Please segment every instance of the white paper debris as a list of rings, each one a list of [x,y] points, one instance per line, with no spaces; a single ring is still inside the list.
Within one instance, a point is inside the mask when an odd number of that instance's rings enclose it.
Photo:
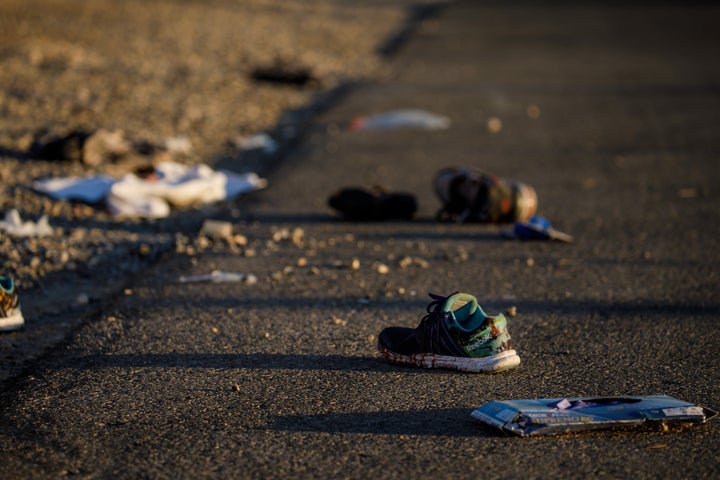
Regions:
[[[23,222],[18,211],[14,208],[6,212],[4,220],[0,222],[0,230],[12,236],[21,237],[39,237],[52,235],[53,229],[49,224],[47,216],[43,215],[36,223],[31,221]]]
[[[278,144],[271,136],[266,133],[260,133],[248,137],[244,137],[236,140],[235,144],[237,148],[244,150],[248,150],[261,149],[264,153],[269,154],[275,153],[278,148]]]
[[[118,180],[102,176],[95,176],[84,178],[73,177],[56,179],[39,180],[33,183],[33,188],[55,199],[74,199],[94,203],[104,200],[112,213],[119,216],[150,218],[161,218],[169,215],[171,205],[180,208],[211,203],[217,201],[230,199],[240,194],[267,187],[267,181],[254,173],[239,174],[226,171],[216,171],[204,164],[188,166],[174,162],[161,162],[155,168],[155,175],[151,178],[142,178],[130,173]]]
[[[226,272],[215,270],[210,273],[211,274],[191,276],[183,276],[179,277],[179,282],[182,283],[207,282],[217,283],[228,282],[243,282],[249,284],[253,284],[257,283],[257,278],[255,275],[247,273]]]

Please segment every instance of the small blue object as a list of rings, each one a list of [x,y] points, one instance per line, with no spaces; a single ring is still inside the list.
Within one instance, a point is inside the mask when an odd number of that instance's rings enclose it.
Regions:
[[[569,235],[554,229],[548,219],[538,216],[533,216],[528,221],[522,222],[518,222],[515,224],[512,236],[523,240],[560,240],[566,242],[570,242],[574,239]]]

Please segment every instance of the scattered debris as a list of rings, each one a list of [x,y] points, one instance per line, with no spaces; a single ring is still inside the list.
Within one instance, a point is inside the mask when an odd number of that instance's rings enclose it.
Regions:
[[[88,294],[86,293],[80,293],[75,299],[75,304],[78,305],[86,305],[90,303],[90,298]]]
[[[483,423],[520,436],[564,433],[568,432],[640,425],[647,422],[672,423],[704,423],[717,415],[715,411],[664,395],[645,396],[597,397],[569,398],[547,398],[543,399],[491,401],[477,408],[471,413],[472,417]]]
[[[234,145],[241,150],[252,150],[259,149],[264,153],[270,155],[276,152],[279,148],[278,143],[268,133],[259,133],[251,136],[239,138],[235,140]]]
[[[303,247],[304,243],[304,239],[305,233],[303,229],[299,227],[297,227],[291,230],[287,228],[283,227],[274,230],[272,234],[272,242],[280,242],[285,240],[289,240],[295,246],[299,248]]]
[[[539,106],[535,104],[529,104],[526,109],[526,113],[529,118],[535,120],[539,118],[541,114],[541,111]]]
[[[164,146],[167,151],[173,153],[188,155],[192,152],[192,142],[188,137],[184,136],[177,136],[175,137],[169,137],[165,139]]]
[[[378,274],[383,275],[388,274],[390,271],[389,267],[386,264],[377,262],[379,263],[374,264],[374,268]]]
[[[221,238],[228,239],[232,237],[232,231],[233,227],[232,223],[223,221],[207,219],[205,219],[199,233],[207,237],[214,238]]]
[[[86,165],[93,167],[107,163],[115,162],[120,158],[129,153],[132,149],[131,143],[125,138],[124,134],[121,130],[109,131],[101,129],[87,137],[82,147],[82,162]]]
[[[251,74],[251,78],[257,82],[261,82],[277,84],[282,84],[300,87],[316,81],[309,69],[302,67],[294,67],[281,60],[277,60],[274,64],[269,66],[256,68]]]
[[[685,188],[678,189],[677,194],[679,198],[686,199],[697,198],[699,194],[698,189],[693,187],[685,187]]]
[[[251,285],[257,283],[257,278],[255,275],[248,273],[224,272],[224,271],[215,270],[210,273],[211,274],[191,276],[179,276],[179,283],[211,282],[212,283],[233,282],[242,282]]]
[[[52,178],[44,179],[33,182],[33,189],[39,192],[44,193],[54,199],[65,199],[78,200],[91,204],[95,204],[104,200],[111,187],[115,180],[109,177],[102,175],[94,175],[85,177],[74,177]]]
[[[398,262],[398,266],[404,269],[414,265],[415,266],[425,269],[429,268],[429,262],[424,259],[417,257],[405,256]]]
[[[47,215],[43,215],[37,222],[27,221],[22,221],[19,212],[15,209],[11,209],[6,212],[4,220],[0,222],[0,230],[11,236],[20,237],[40,237],[52,235],[53,230],[49,223]]]
[[[502,122],[500,118],[496,117],[492,117],[488,119],[486,124],[487,130],[491,133],[495,134],[499,133],[502,129]]]
[[[129,170],[133,163],[150,162],[165,160],[170,160],[174,154],[188,155],[193,147],[187,137],[172,137],[165,140],[164,145],[155,145],[146,141],[135,141],[128,139],[122,130],[115,130],[111,131],[103,129],[92,131],[77,129],[64,134],[49,133],[43,129],[36,134],[30,147],[30,154],[41,159],[53,161],[79,161],[89,167],[96,167],[121,163],[126,163]]]
[[[453,263],[461,263],[465,262],[470,258],[470,254],[462,246],[458,246],[455,252],[445,252],[443,256],[444,259]]]
[[[517,222],[514,227],[513,231],[508,234],[509,237],[524,240],[557,240],[568,243],[574,241],[572,236],[557,230],[553,228],[550,222],[545,217],[534,216],[527,221],[521,222]]]
[[[451,122],[448,117],[421,110],[413,109],[404,109],[364,116],[359,116],[352,119],[349,126],[350,130],[356,131],[361,130],[382,130],[402,128],[417,128],[427,130],[442,130],[450,127]]]
[[[333,317],[332,320],[333,324],[341,326],[346,326],[347,324],[347,320],[337,317]]]

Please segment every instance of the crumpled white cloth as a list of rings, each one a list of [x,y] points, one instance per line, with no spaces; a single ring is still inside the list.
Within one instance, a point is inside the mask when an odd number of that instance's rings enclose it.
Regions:
[[[39,237],[52,235],[53,230],[48,221],[48,217],[44,214],[37,222],[27,221],[22,221],[19,212],[15,209],[6,211],[4,220],[0,221],[0,230],[12,236],[19,237]]]
[[[141,178],[133,174],[128,174],[116,181],[103,176],[73,177],[58,179],[39,180],[33,183],[33,188],[56,199],[75,199],[95,203],[103,199],[112,213],[119,216],[151,218],[160,218],[168,216],[172,206],[182,208],[230,199],[240,194],[267,187],[267,181],[254,173],[239,174],[226,171],[216,171],[204,164],[188,166],[174,162],[161,162],[155,168],[155,175],[151,178]]]
[[[89,203],[98,203],[104,199],[115,180],[110,177],[99,175],[84,177],[73,177],[51,178],[33,182],[33,188],[37,191],[44,193],[55,199],[71,199],[83,201]]]

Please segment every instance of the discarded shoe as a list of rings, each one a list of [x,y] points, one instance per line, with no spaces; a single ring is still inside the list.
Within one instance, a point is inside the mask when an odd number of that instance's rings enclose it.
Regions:
[[[14,282],[11,278],[0,276],[0,331],[18,330],[24,325],[24,319],[22,315]]]
[[[345,188],[333,194],[328,200],[328,204],[348,219],[357,220],[374,220],[411,219],[417,209],[417,202],[413,195],[405,193],[389,193],[382,191],[372,193],[360,188]]]
[[[442,368],[474,373],[495,372],[517,367],[520,363],[520,358],[512,347],[507,327],[507,321],[504,315],[488,316],[478,304],[476,298],[466,293],[457,292],[447,297],[431,294],[433,300],[427,307],[428,314],[422,320],[417,328],[395,327],[385,328],[378,337],[378,349],[387,361],[394,364],[427,368]]]
[[[443,204],[436,217],[441,221],[464,223],[507,223],[527,220],[537,211],[537,195],[532,186],[523,183],[499,178],[473,167],[450,167],[439,170],[434,180],[434,190]]]
[[[66,134],[60,135],[42,130],[37,134],[32,144],[30,152],[34,157],[46,160],[55,161],[81,161],[83,156],[83,147],[87,139],[91,136],[91,132],[86,131],[81,129],[73,130]]]

